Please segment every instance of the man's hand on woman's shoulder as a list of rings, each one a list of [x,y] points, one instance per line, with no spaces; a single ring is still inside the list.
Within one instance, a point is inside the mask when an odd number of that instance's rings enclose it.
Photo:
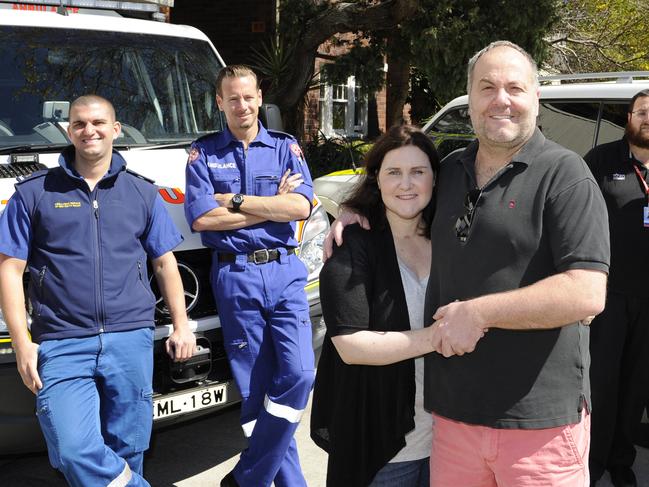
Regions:
[[[343,242],[343,231],[346,226],[353,224],[358,224],[364,229],[369,230],[370,226],[366,217],[347,209],[342,209],[335,221],[332,224],[329,231],[325,237],[324,246],[323,261],[325,261],[332,255],[334,247],[333,245],[334,239],[337,246],[342,246]]]

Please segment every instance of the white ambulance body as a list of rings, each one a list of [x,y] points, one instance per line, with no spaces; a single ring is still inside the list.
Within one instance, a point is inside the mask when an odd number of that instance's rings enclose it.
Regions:
[[[124,156],[130,169],[156,182],[175,222],[185,239],[175,252],[185,289],[187,310],[202,351],[182,369],[170,363],[163,352],[163,342],[172,329],[161,298],[157,309],[154,384],[154,419],[159,423],[180,420],[226,406],[240,399],[232,379],[223,348],[220,323],[209,283],[210,251],[202,246],[198,234],[191,232],[184,218],[184,171],[190,142],[201,135],[223,129],[224,120],[215,103],[215,76],[224,63],[208,38],[195,28],[148,20],[127,18],[114,11],[73,7],[77,5],[129,8],[127,15],[160,16],[157,5],[145,2],[115,2],[108,0],[67,0],[68,8],[57,7],[58,1],[48,6],[0,1],[0,186],[0,213],[13,193],[16,177],[57,165],[59,151],[71,143],[66,134],[69,102],[81,94],[96,93],[112,101],[124,130],[114,145]],[[0,427],[0,455],[43,448],[34,412],[33,396],[22,384],[15,368],[15,358],[6,326],[0,313]],[[323,207],[316,201],[312,217],[298,225],[299,254],[309,271],[308,294],[314,331],[314,346],[320,346],[324,332],[318,293],[318,277],[322,262],[322,240],[329,224]]]

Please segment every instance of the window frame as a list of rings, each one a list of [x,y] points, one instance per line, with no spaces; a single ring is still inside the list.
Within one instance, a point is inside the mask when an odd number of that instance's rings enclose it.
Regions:
[[[320,131],[328,136],[363,137],[367,135],[368,123],[368,103],[367,96],[361,96],[360,101],[357,97],[360,93],[354,76],[348,76],[346,84],[333,85],[328,83],[321,83],[318,100],[318,115]],[[333,113],[334,103],[346,103],[344,129],[338,129],[333,127]],[[334,87],[342,87],[346,98],[334,98]],[[356,114],[357,107],[359,107],[360,115]],[[360,121],[360,124],[355,123],[356,119]]]

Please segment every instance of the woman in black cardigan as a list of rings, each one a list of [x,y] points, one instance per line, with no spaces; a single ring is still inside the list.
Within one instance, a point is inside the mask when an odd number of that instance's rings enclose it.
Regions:
[[[320,274],[320,295],[327,331],[315,383],[311,422],[311,436],[315,442],[329,453],[327,485],[332,487],[427,486],[432,424],[431,416],[423,410],[423,365],[416,366],[416,358],[433,351],[429,328],[423,328],[424,297],[431,259],[430,230],[434,207],[433,192],[439,161],[434,145],[420,130],[409,126],[396,126],[378,139],[366,158],[366,174],[343,205],[367,219],[371,230],[364,230],[356,225],[345,228],[343,246],[336,248]]]

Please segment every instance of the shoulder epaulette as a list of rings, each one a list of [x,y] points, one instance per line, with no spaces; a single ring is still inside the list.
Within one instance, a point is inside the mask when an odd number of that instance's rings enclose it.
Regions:
[[[29,181],[42,177],[46,176],[53,169],[45,169],[36,171],[28,175],[20,175],[16,177],[16,184],[22,184]]]
[[[138,178],[148,182],[152,184],[155,184],[155,181],[144,176],[128,168],[126,168],[126,172]]]
[[[219,130],[220,131],[216,131],[205,134],[198,138],[193,141],[195,142],[202,142],[210,138],[221,135],[223,131]]]
[[[268,133],[275,135],[279,135],[285,137],[295,140],[295,137],[292,135],[288,133],[282,131],[271,129],[266,129]]]

